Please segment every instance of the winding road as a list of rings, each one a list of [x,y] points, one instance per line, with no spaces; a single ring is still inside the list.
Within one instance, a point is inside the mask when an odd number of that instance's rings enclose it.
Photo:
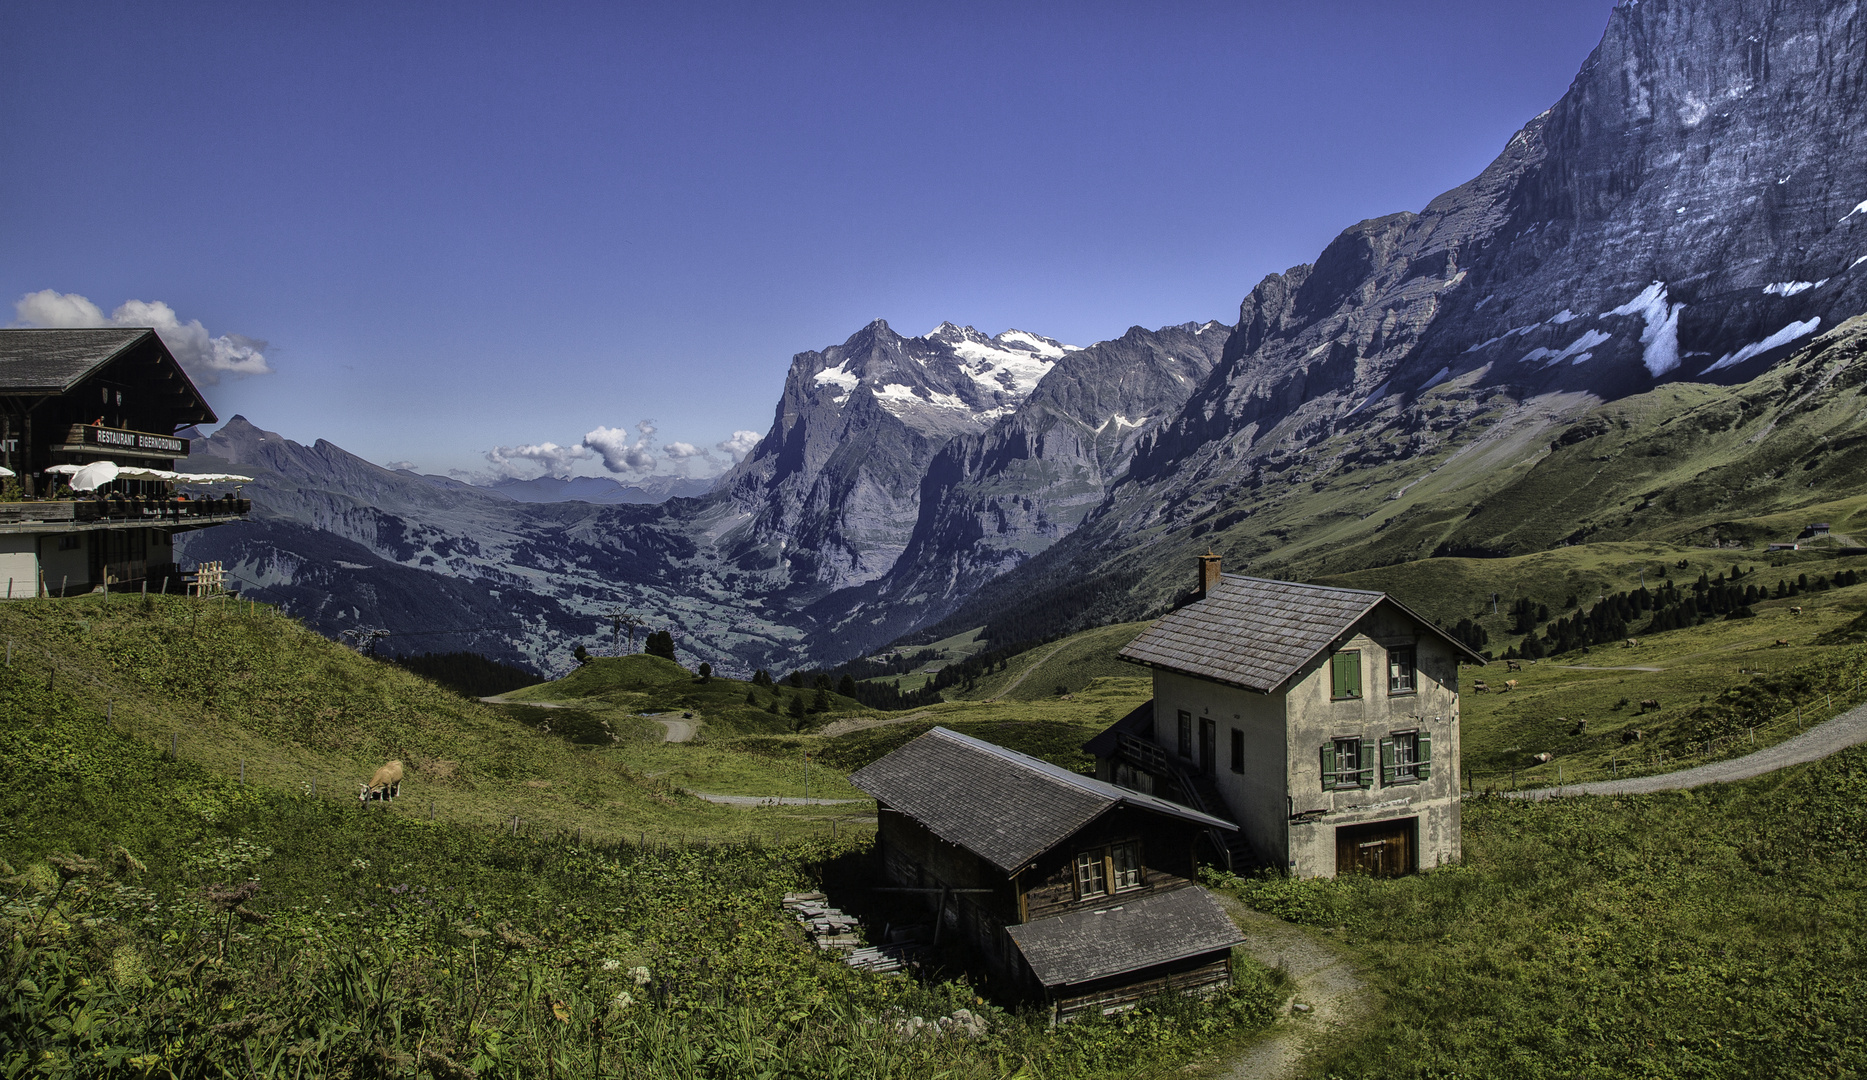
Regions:
[[[1755,777],[1787,767],[1815,761],[1867,741],[1867,704],[1837,716],[1783,742],[1748,755],[1663,774],[1619,780],[1600,781],[1506,793],[1507,797],[1538,800],[1579,795],[1624,795],[1688,789],[1711,783],[1738,781]]]

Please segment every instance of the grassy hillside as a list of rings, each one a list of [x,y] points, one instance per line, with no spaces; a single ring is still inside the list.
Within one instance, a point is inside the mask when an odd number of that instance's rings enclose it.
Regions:
[[[520,818],[537,829],[610,836],[650,834],[736,836],[754,824],[743,812],[693,799],[634,754],[657,752],[658,726],[606,712],[491,706],[466,699],[393,665],[374,661],[310,633],[263,605],[194,602],[177,598],[88,597],[0,604],[0,638],[13,649],[9,678],[48,681],[78,707],[112,719],[116,731],[143,745],[167,749],[221,777],[245,776],[250,784],[354,802],[357,786],[388,758],[403,760],[407,774],[395,813],[490,824]],[[825,831],[821,810],[800,808],[757,818],[760,834],[772,838]],[[676,701],[690,700],[682,689],[671,691]]]
[[[590,736],[621,703],[687,704],[723,717],[716,695],[740,692],[637,657],[525,694],[533,702],[573,693],[577,708],[481,704],[320,639],[261,607],[171,599],[90,598],[0,605],[0,638],[11,651],[0,680],[0,1026],[0,1074],[64,1077],[323,1076],[1001,1077],[1162,1076],[1268,1022],[1279,999],[1276,978],[1245,959],[1234,991],[1204,1004],[1173,1000],[1121,1017],[1050,1031],[1042,1015],[1007,1012],[959,981],[865,975],[815,951],[777,901],[786,890],[811,887],[824,866],[862,861],[869,809],[831,842],[822,815],[851,816],[848,808],[725,808],[679,793],[688,784],[787,795],[817,734],[740,735],[695,745]],[[888,1038],[891,1018],[945,1016],[965,1007],[985,1017],[990,1030],[979,1040]],[[401,800],[359,808],[349,783],[390,755],[409,764]],[[1089,725],[997,711],[995,723],[1021,731],[1068,727],[1055,749],[1071,754]],[[814,764],[811,794],[856,797],[834,765]]]
[[[1867,751],[1858,747],[1828,760],[1743,784],[1645,797],[1568,799],[1532,804],[1493,798],[1466,802],[1463,867],[1405,879],[1290,882],[1272,877],[1232,883],[1253,906],[1317,928],[1357,954],[1383,1005],[1374,1021],[1323,1048],[1313,1074],[1347,1078],[1509,1077],[1530,1080],[1619,1080],[1624,1077],[1802,1077],[1859,1075],[1867,1069],[1867,960],[1859,931],[1867,913]]]
[[[990,700],[1002,696],[1010,700],[1031,701],[1056,696],[1059,687],[1071,694],[1102,678],[1150,680],[1147,670],[1118,659],[1116,653],[1150,624],[1143,622],[1113,624],[1074,634],[1057,642],[1048,643],[1009,658],[1004,669],[980,678],[970,691],[953,692],[948,695],[960,700]]]

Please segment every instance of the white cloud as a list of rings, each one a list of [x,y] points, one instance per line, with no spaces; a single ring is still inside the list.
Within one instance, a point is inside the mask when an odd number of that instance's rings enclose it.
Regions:
[[[736,463],[741,461],[754,450],[762,438],[757,432],[748,430],[737,430],[727,439],[716,444],[717,449],[730,456]]]
[[[527,478],[531,471],[527,463],[541,467],[543,475],[559,477],[568,476],[574,463],[592,457],[591,453],[582,446],[565,447],[551,442],[510,447],[502,446],[485,452],[484,457],[494,468],[494,474],[497,479]]]
[[[671,459],[680,460],[698,457],[710,457],[710,451],[685,442],[677,441],[663,445],[662,449]]]
[[[59,328],[116,327],[152,327],[191,376],[202,383],[217,384],[223,376],[243,377],[273,373],[265,355],[268,342],[235,334],[212,337],[199,320],[184,321],[163,301],[128,300],[106,317],[99,306],[81,294],[61,294],[50,288],[23,295],[16,303],[16,326]]]
[[[587,433],[583,438],[582,447],[594,451],[601,456],[605,469],[613,473],[625,473],[647,474],[653,470],[658,461],[651,451],[651,440],[657,429],[652,420],[643,420],[636,425],[637,434],[633,436],[626,429],[601,426]]]
[[[393,471],[419,471],[417,466],[414,462],[405,460],[387,462],[384,467]]]

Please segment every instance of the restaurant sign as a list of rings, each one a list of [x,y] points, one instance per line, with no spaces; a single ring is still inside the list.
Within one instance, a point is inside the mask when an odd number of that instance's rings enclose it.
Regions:
[[[114,449],[137,451],[147,454],[180,457],[188,456],[189,450],[189,440],[168,435],[87,425],[82,428],[84,444]]]

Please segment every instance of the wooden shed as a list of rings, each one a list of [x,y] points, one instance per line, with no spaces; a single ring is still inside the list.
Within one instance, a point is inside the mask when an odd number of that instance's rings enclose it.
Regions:
[[[1230,983],[1230,949],[1243,939],[1213,898],[1195,883],[1196,847],[1207,830],[1234,830],[1232,823],[1172,802],[1068,771],[1055,765],[941,727],[852,774],[851,783],[878,799],[878,856],[887,887],[931,913],[937,938],[964,947],[975,965],[1027,997],[1047,1003],[1055,1020],[1127,1008],[1150,992],[1206,990]]]

